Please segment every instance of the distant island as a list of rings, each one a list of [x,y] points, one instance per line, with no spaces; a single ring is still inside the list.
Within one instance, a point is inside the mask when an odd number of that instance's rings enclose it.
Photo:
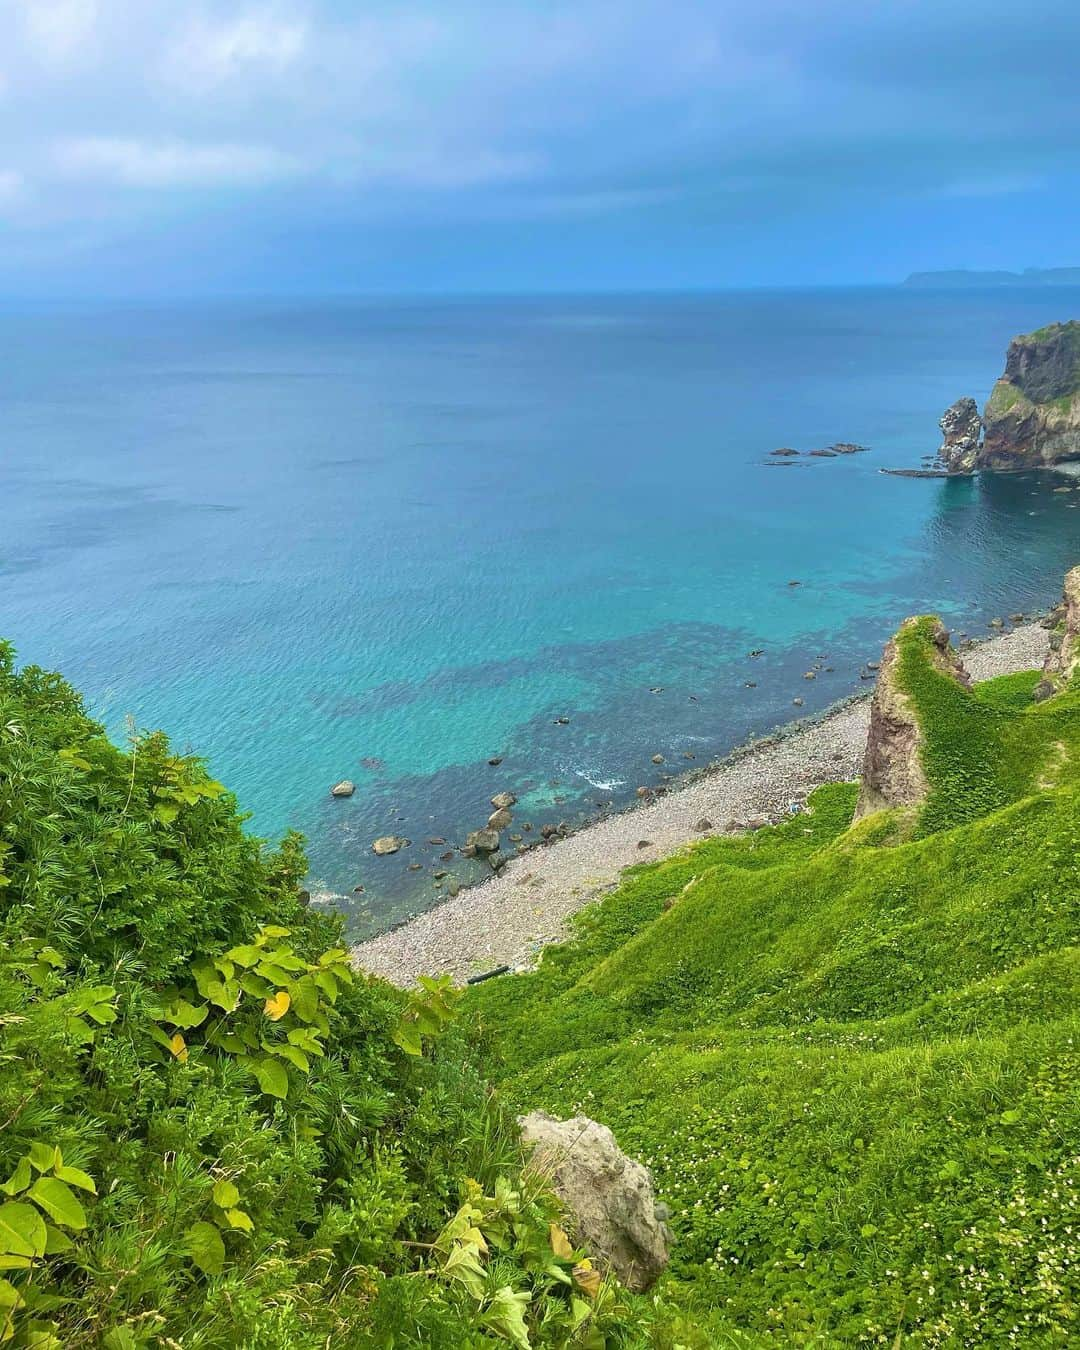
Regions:
[[[911,273],[901,285],[906,288],[943,289],[970,289],[994,287],[1029,287],[1080,286],[1080,266],[1043,269],[1029,268],[1021,272],[987,270],[987,271],[961,269],[918,272]]]

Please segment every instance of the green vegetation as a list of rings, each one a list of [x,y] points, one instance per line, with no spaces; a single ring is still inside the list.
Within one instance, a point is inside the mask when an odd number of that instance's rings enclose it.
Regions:
[[[235,799],[157,732],[114,747],[62,678],[0,658],[0,1342],[39,1350],[306,1346],[707,1350],[720,1346],[1065,1346],[1077,1341],[1080,1244],[1080,945],[1080,688],[1034,703],[1034,672],[966,689],[935,668],[930,620],[901,635],[899,678],[919,714],[930,793],[921,807],[852,821],[853,785],[819,788],[804,815],[742,837],[704,839],[662,863],[630,869],[618,890],[579,917],[574,941],[548,951],[535,973],[459,990],[429,978],[409,997],[351,970],[336,921],[305,910],[297,895],[306,864],[296,836],[272,850],[245,834]],[[660,1290],[636,1297],[600,1281],[541,1179],[524,1169],[513,1112],[536,1107],[603,1120],[626,1151],[650,1163],[678,1239]]]
[[[361,1347],[614,1346],[647,1343],[665,1311],[598,1281],[585,1253],[572,1251],[560,1226],[565,1220],[537,1178],[524,1174],[516,1128],[471,1059],[447,981],[428,980],[412,999],[350,970],[337,922],[308,913],[297,898],[306,863],[297,837],[271,851],[246,835],[234,799],[193,759],[175,755],[161,733],[136,737],[124,751],[112,745],[62,678],[30,667],[16,672],[10,648],[0,649],[0,1345],[49,1348]]]
[[[999,379],[993,387],[983,415],[988,418],[999,418],[1012,409],[1025,398],[1022,392],[1010,381]]]
[[[1034,674],[1008,677],[966,690],[932,666],[929,620],[904,634],[899,670],[923,726],[929,797],[919,811],[872,816],[849,829],[855,788],[827,787],[813,794],[810,814],[742,838],[710,839],[661,864],[633,869],[616,892],[580,916],[574,941],[547,952],[535,974],[478,986],[465,997],[510,1102],[563,1115],[581,1111],[610,1125],[625,1150],[649,1162],[678,1236],[665,1295],[683,1303],[702,1345],[1066,1346],[1080,1340],[1080,1053],[1080,691],[1033,703]]]

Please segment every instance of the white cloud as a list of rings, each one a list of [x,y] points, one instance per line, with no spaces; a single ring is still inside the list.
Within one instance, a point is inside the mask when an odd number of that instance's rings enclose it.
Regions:
[[[227,83],[234,78],[252,73],[280,74],[289,69],[304,53],[307,43],[307,25],[303,20],[280,17],[272,10],[253,10],[225,22],[216,22],[200,17],[189,24],[165,58],[165,72],[176,84],[206,87]]]
[[[0,210],[4,210],[21,203],[26,193],[26,184],[22,175],[18,172],[7,170],[0,170]]]
[[[93,33],[99,16],[97,0],[26,0],[22,9],[22,22],[32,47],[48,60],[60,63],[65,62],[78,53]]]
[[[124,138],[90,137],[63,141],[54,148],[53,161],[60,173],[69,177],[136,188],[193,188],[227,185],[251,186],[275,180],[297,173],[301,166],[291,157],[270,147],[234,143],[200,144],[175,140],[154,142]]]

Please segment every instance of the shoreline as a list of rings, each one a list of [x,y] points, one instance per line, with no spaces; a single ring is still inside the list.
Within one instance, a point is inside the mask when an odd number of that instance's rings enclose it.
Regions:
[[[865,743],[872,689],[842,699],[816,717],[797,719],[766,736],[734,748],[727,755],[682,777],[665,795],[627,808],[511,859],[500,872],[352,949],[356,965],[405,988],[420,974],[450,973],[457,982],[504,965],[512,969],[531,964],[542,947],[566,939],[572,915],[617,885],[624,869],[636,863],[660,861],[698,838],[746,829],[758,818],[786,816],[815,787],[825,782],[850,781],[858,775]],[[1050,634],[1038,623],[1025,623],[1008,632],[987,637],[962,654],[965,666],[976,681],[1041,666]]]

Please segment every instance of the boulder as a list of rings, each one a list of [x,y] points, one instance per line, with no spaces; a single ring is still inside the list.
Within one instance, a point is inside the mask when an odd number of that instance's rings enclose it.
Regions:
[[[921,762],[922,733],[912,701],[899,682],[899,638],[922,622],[919,618],[908,618],[884,649],[872,702],[869,732],[862,765],[860,790],[854,815],[855,821],[876,811],[895,807],[916,805],[926,797],[928,786]],[[971,680],[949,643],[949,633],[939,621],[935,619],[931,633],[930,654],[934,667],[966,687]]]
[[[649,1171],[640,1163],[624,1155],[608,1128],[582,1115],[562,1122],[542,1112],[533,1112],[520,1119],[523,1145],[532,1153],[530,1166],[545,1177],[569,1213],[573,1239],[586,1248],[599,1269],[613,1274],[629,1290],[642,1293],[654,1283],[668,1262],[671,1236],[662,1217],[668,1212],[657,1204]]]
[[[983,413],[984,437],[976,468],[996,470],[1026,469],[1080,458],[1080,322],[1073,320],[1066,323],[1056,323],[1014,339],[1009,345],[1004,373],[995,385]]]
[[[1070,570],[1065,579],[1062,603],[1055,612],[1050,647],[1044,662],[1042,677],[1035,691],[1035,699],[1040,700],[1053,696],[1071,682],[1080,664],[1080,565]]]
[[[355,792],[355,784],[350,780],[342,780],[331,787],[331,795],[338,798],[349,797]]]
[[[466,848],[471,848],[477,853],[493,853],[499,849],[499,830],[491,828],[483,828],[469,833],[466,838]]]
[[[505,807],[500,807],[493,812],[489,817],[487,827],[489,830],[500,831],[509,828],[513,819],[511,811]]]
[[[938,452],[938,463],[948,474],[969,474],[975,470],[982,430],[981,419],[976,401],[970,397],[964,397],[957,400],[945,411],[938,422],[944,438]]]
[[[389,835],[380,837],[373,841],[371,848],[374,853],[381,856],[394,854],[407,844],[407,840],[399,836]]]
[[[513,807],[517,802],[516,795],[511,792],[501,792],[494,795],[490,800],[491,805],[496,809],[508,809]]]

